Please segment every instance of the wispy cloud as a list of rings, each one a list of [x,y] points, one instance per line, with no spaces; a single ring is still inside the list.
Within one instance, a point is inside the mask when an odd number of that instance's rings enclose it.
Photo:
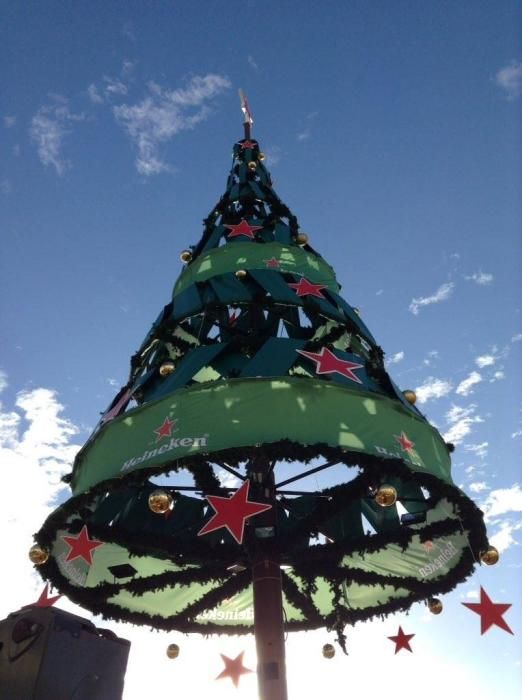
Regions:
[[[248,56],[247,60],[249,65],[255,70],[258,71],[259,69],[259,67],[252,55],[248,55]]]
[[[478,367],[482,368],[496,364],[495,363],[497,358],[491,354],[485,354],[475,358],[475,362]]]
[[[100,104],[104,102],[103,96],[100,93],[96,85],[92,82],[87,89],[87,93],[90,100],[95,104]]]
[[[276,166],[280,162],[282,155],[282,151],[280,147],[276,145],[267,147],[264,151],[265,155],[265,162],[267,167],[271,167]]]
[[[467,396],[471,393],[473,393],[473,386],[474,386],[482,381],[482,376],[478,371],[473,371],[457,386],[456,393],[462,396]]]
[[[511,487],[492,490],[481,507],[487,521],[510,512],[522,512],[522,489],[519,484],[515,483]]]
[[[11,128],[15,126],[17,121],[17,120],[16,116],[12,115],[4,115],[3,120],[5,128]]]
[[[418,315],[420,308],[426,306],[444,301],[451,297],[455,284],[451,282],[441,285],[434,294],[425,297],[413,298],[410,304],[409,309],[414,315]]]
[[[433,399],[437,399],[449,394],[453,387],[452,383],[448,380],[429,377],[423,384],[415,388],[415,392],[417,396],[417,401],[421,404]]]
[[[121,32],[122,30],[122,35],[124,36],[131,41],[134,42],[136,41],[136,37],[133,24],[133,23],[129,21],[124,23]]]
[[[512,544],[519,544],[517,540],[514,538],[513,534],[522,528],[522,522],[512,522],[508,520],[501,522],[499,530],[494,533],[489,539],[492,546],[493,546],[501,553],[508,549]]]
[[[404,351],[399,351],[386,360],[386,365],[396,364],[400,362],[404,359],[405,355]]]
[[[489,382],[492,383],[501,380],[505,378],[505,373],[503,370],[499,370],[494,372],[493,376],[490,378]]]
[[[12,193],[12,188],[11,181],[7,178],[3,178],[0,182],[0,194],[6,196]]]
[[[296,136],[297,141],[303,141],[311,139],[313,125],[318,115],[317,110],[306,115],[305,123],[304,128],[300,130]]]
[[[504,90],[506,97],[510,100],[514,100],[522,94],[522,63],[513,59],[510,64],[499,69],[495,76],[495,81],[498,86]]]
[[[481,482],[476,482],[470,483],[468,487],[471,492],[476,493],[480,493],[488,489],[487,483],[483,481]]]
[[[0,370],[0,393],[4,391],[7,387],[8,385],[7,374],[2,370]]]
[[[489,285],[493,282],[495,276],[491,273],[487,273],[481,271],[473,273],[472,275],[465,276],[466,280],[475,282],[477,284],[482,286]]]
[[[444,435],[444,439],[448,442],[458,445],[463,441],[465,437],[471,433],[473,424],[482,423],[483,419],[476,413],[477,406],[473,403],[466,407],[462,407],[454,405],[448,410],[445,417],[449,427],[448,431]]]
[[[126,95],[128,91],[127,87],[122,81],[117,78],[112,77],[108,76],[103,76],[104,86],[104,91],[105,95],[109,96],[118,95]]]
[[[522,437],[522,429],[518,429],[520,430],[515,431],[511,434],[511,438],[514,439],[518,437]]]
[[[113,111],[116,119],[125,129],[139,153],[135,163],[139,173],[148,176],[171,170],[170,166],[161,158],[159,150],[161,146],[181,131],[191,129],[207,118],[210,112],[208,103],[230,86],[230,81],[225,76],[210,74],[193,77],[185,89],[168,90],[155,83],[149,83],[149,95],[137,104],[114,106]]]
[[[467,452],[471,452],[481,459],[485,459],[488,453],[488,448],[489,442],[485,441],[479,444],[473,444],[465,445],[465,449]]]
[[[61,96],[53,96],[53,104],[42,106],[31,121],[30,134],[32,141],[36,144],[39,157],[44,166],[52,165],[60,176],[71,165],[62,155],[63,142],[66,135],[70,133],[70,122],[81,121],[85,120],[85,115],[71,112],[67,99]]]
[[[522,333],[519,333],[512,336],[511,341],[513,343],[522,341]]]
[[[423,359],[423,364],[426,366],[430,366],[434,361],[438,359],[440,353],[436,350],[432,350],[427,353],[427,357]]]

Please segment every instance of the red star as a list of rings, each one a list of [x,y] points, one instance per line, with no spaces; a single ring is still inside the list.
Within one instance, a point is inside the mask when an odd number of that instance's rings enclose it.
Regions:
[[[280,262],[277,258],[273,257],[271,259],[267,259],[263,261],[266,263],[266,267],[269,268],[276,269],[280,267]]]
[[[23,606],[26,607],[35,607],[44,608],[53,606],[56,601],[62,596],[60,595],[48,597],[49,588],[49,584],[46,584],[37,601],[29,606]]]
[[[357,383],[363,383],[352,370],[364,367],[363,365],[340,359],[326,347],[323,347],[319,353],[298,350],[296,351],[316,363],[316,374],[328,374],[336,372]]]
[[[65,561],[72,561],[77,558],[82,558],[90,565],[92,565],[92,551],[104,544],[103,542],[90,539],[88,533],[87,526],[84,525],[78,536],[63,536],[63,539],[70,548]]]
[[[246,140],[242,142],[241,141],[240,145],[242,149],[253,148],[257,145],[256,142],[248,140]]]
[[[401,649],[405,649],[413,653],[411,648],[409,642],[416,634],[405,634],[403,631],[401,626],[399,626],[398,634],[394,636],[390,636],[387,638],[394,642],[396,646],[395,651],[396,655]]]
[[[432,550],[433,546],[434,546],[432,541],[430,540],[426,540],[422,545],[425,550],[426,551],[428,552]]]
[[[225,664],[225,668],[216,678],[216,680],[227,677],[230,677],[235,687],[238,686],[240,676],[248,673],[252,673],[253,671],[243,666],[243,658],[244,652],[242,652],[234,659],[232,659],[223,654],[220,654]]]
[[[289,287],[293,288],[296,292],[299,297],[308,295],[317,297],[324,298],[324,296],[320,290],[324,289],[327,285],[314,284],[309,281],[303,276],[298,283],[289,283]]]
[[[215,511],[215,513],[212,517],[203,527],[198,533],[199,536],[219,529],[225,527],[240,545],[243,539],[245,520],[252,516],[272,508],[269,504],[253,502],[248,500],[249,484],[249,480],[245,480],[239,489],[229,498],[217,496],[206,496],[207,500]]]
[[[483,588],[481,586],[480,591],[480,603],[461,603],[465,606],[480,616],[481,620],[481,636],[491,627],[495,625],[511,634],[514,634],[503,618],[503,616],[512,604],[493,603]]]
[[[167,417],[165,417],[163,424],[158,428],[153,431],[157,434],[156,442],[165,437],[170,437],[172,432],[173,427],[177,424],[177,419],[171,420]]]
[[[243,235],[251,239],[255,239],[254,232],[263,228],[262,226],[249,225],[245,219],[242,219],[240,224],[232,225],[226,225],[224,226],[230,230],[228,237],[229,239],[235,237]]]
[[[409,440],[403,430],[399,436],[394,435],[395,440],[399,443],[403,451],[410,452],[414,447],[415,443]]]

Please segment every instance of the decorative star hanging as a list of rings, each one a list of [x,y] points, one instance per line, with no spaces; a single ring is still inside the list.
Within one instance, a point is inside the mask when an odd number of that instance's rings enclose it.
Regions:
[[[88,533],[87,527],[85,524],[77,536],[63,536],[62,538],[70,548],[70,549],[65,560],[67,562],[72,561],[77,558],[82,558],[87,564],[92,565],[93,561],[92,560],[93,550],[103,545],[104,543],[100,541],[90,539]]]
[[[272,508],[270,504],[248,501],[249,485],[249,480],[245,480],[239,489],[229,498],[217,496],[206,496],[207,500],[214,510],[215,514],[211,518],[198,533],[199,536],[212,532],[221,528],[225,527],[238,543],[241,544],[243,540],[245,522],[248,518]]]
[[[48,596],[49,590],[49,584],[46,584],[37,601],[33,603],[28,606],[23,607],[34,607],[43,608],[50,607],[62,597],[60,594],[55,596]]]
[[[326,285],[316,284],[312,283],[303,276],[298,283],[289,283],[288,286],[296,291],[298,296],[313,296],[321,298],[324,298],[324,296],[321,292],[321,290],[326,288]]]
[[[240,223],[235,225],[223,225],[231,231],[228,235],[228,239],[240,236],[245,236],[251,239],[255,239],[254,233],[259,230],[263,228],[262,226],[250,225],[248,223],[245,219],[242,219]]]
[[[357,383],[362,384],[362,382],[353,370],[363,368],[364,365],[345,360],[339,358],[326,347],[322,347],[320,352],[316,353],[307,351],[297,350],[298,353],[317,363],[316,364],[315,374],[326,374],[337,373]]]
[[[156,443],[160,440],[165,437],[170,437],[173,429],[177,422],[177,419],[171,420],[166,416],[162,425],[153,431],[156,435]]]
[[[387,638],[394,642],[396,646],[395,651],[396,655],[401,649],[405,649],[413,653],[411,648],[409,642],[416,634],[405,634],[400,625],[396,636],[390,636]]]
[[[273,257],[270,259],[266,259],[262,262],[265,262],[267,268],[274,269],[278,269],[280,266],[280,262],[277,258]]]
[[[465,606],[480,616],[481,626],[481,636],[493,626],[496,625],[510,634],[514,634],[510,627],[502,617],[511,606],[511,604],[493,603],[484,589],[480,587],[480,603],[461,603]]]
[[[236,688],[238,685],[240,676],[248,673],[252,673],[253,671],[243,666],[243,658],[244,652],[242,652],[234,659],[232,659],[223,654],[220,654],[225,664],[225,668],[216,678],[216,680],[228,677],[231,679]]]
[[[409,452],[414,449],[415,444],[406,435],[403,430],[399,436],[394,435],[395,440],[399,443],[403,451]]]
[[[248,149],[254,148],[257,144],[256,142],[249,140],[244,140],[244,141],[240,143],[240,145],[242,149],[245,149],[250,148]]]

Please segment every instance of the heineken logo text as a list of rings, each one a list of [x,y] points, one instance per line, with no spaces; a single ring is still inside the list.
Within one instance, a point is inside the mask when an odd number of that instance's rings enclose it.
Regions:
[[[159,447],[145,451],[141,456],[132,458],[126,461],[122,466],[120,471],[126,471],[142,463],[167,453],[178,448],[195,447],[207,447],[208,434],[207,436],[195,437],[171,438],[168,443],[165,443]]]

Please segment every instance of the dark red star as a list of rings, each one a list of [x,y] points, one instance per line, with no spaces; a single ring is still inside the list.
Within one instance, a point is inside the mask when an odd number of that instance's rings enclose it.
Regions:
[[[245,219],[242,219],[240,223],[235,225],[226,225],[224,226],[230,230],[228,237],[229,239],[234,237],[241,236],[246,236],[251,239],[255,239],[254,232],[263,228],[262,226],[250,225],[248,223]]]
[[[326,285],[314,284],[309,281],[303,276],[298,283],[289,283],[288,286],[295,290],[298,296],[304,296],[308,295],[317,297],[324,298],[324,295],[320,291],[326,287]]]
[[[394,636],[390,636],[387,638],[394,642],[396,646],[395,651],[396,655],[401,649],[405,649],[413,653],[411,648],[409,642],[416,634],[405,634],[403,631],[401,626],[399,626],[398,634]]]
[[[216,512],[198,533],[200,536],[225,527],[239,544],[242,544],[245,524],[245,520],[257,514],[272,508],[270,504],[248,501],[249,485],[249,480],[245,480],[239,489],[229,498],[218,496],[206,496],[209,503]]]
[[[267,259],[263,261],[266,263],[266,267],[269,268],[276,269],[280,267],[280,262],[277,258],[273,257],[271,259]]]
[[[480,591],[480,603],[461,603],[465,606],[480,616],[481,620],[481,636],[493,626],[496,625],[510,634],[514,634],[510,627],[502,617],[511,606],[511,604],[493,603],[483,588],[481,586]]]
[[[70,548],[65,561],[72,561],[77,558],[83,558],[87,564],[92,565],[92,551],[104,544],[104,543],[100,541],[90,539],[88,533],[87,526],[84,525],[78,536],[63,536],[63,539]]]
[[[363,383],[352,370],[363,368],[363,365],[349,361],[340,359],[326,347],[322,347],[320,353],[298,350],[296,351],[316,363],[315,374],[323,374],[338,373],[357,383]]]
[[[44,608],[53,606],[56,601],[61,597],[61,595],[53,596],[48,596],[49,588],[49,584],[46,584],[37,601],[28,606],[23,607],[35,607]]]
[[[400,436],[394,435],[395,440],[399,443],[403,451],[409,452],[413,449],[415,445],[406,435],[402,430]]]
[[[242,149],[253,148],[257,145],[256,142],[250,141],[251,140],[246,140],[242,142],[241,141],[240,145]]]
[[[243,666],[243,658],[244,652],[242,652],[234,659],[232,659],[223,654],[220,654],[225,664],[225,668],[216,678],[216,680],[228,677],[231,679],[236,688],[238,685],[240,676],[248,673],[252,673],[253,671]]]
[[[171,421],[168,417],[165,417],[163,424],[158,428],[153,431],[157,434],[156,442],[165,437],[170,437],[173,429],[177,422],[177,418]]]

